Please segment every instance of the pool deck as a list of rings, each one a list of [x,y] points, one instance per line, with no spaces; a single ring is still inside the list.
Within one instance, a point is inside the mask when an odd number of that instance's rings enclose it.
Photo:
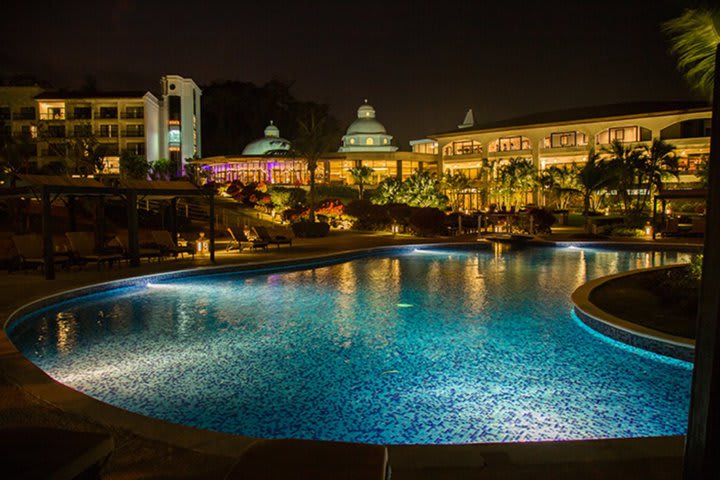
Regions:
[[[140,478],[222,478],[233,464],[247,441],[240,437],[209,446],[201,432],[194,433],[182,427],[180,433],[166,424],[125,412],[103,422],[89,411],[98,403],[49,379],[20,355],[1,332],[0,337],[0,428],[23,426],[57,427],[72,430],[113,434],[116,449],[102,472],[102,477],[111,479]],[[393,446],[388,448],[394,479],[525,478],[635,478],[662,479],[681,478],[683,437],[661,438],[448,446]],[[91,266],[82,270],[58,271],[56,280],[46,282],[40,273],[0,273],[0,315],[4,319],[22,305],[59,292],[92,284],[143,275],[210,266],[209,258],[199,256],[194,259],[169,260],[142,264],[139,268],[120,267],[98,270]],[[231,265],[309,257],[382,246],[473,241],[474,237],[424,239],[415,237],[342,232],[323,239],[299,239],[291,247],[271,248],[266,252],[217,253],[217,265]],[[640,240],[626,243],[676,247],[688,247],[685,242]],[[573,230],[559,230],[550,240],[575,242],[569,235]]]

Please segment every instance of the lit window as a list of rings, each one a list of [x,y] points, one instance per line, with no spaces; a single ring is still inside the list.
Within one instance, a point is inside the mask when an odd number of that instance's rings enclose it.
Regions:
[[[387,144],[388,143],[388,139],[386,138],[384,139],[383,140],[383,144]]]
[[[374,143],[373,138],[369,137],[366,140],[366,145],[373,145]]]
[[[350,144],[355,144],[355,139],[353,138],[350,139]]]

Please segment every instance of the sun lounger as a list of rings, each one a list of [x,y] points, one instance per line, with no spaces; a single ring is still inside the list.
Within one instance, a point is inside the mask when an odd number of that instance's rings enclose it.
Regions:
[[[276,244],[279,249],[281,244],[286,244],[290,246],[292,245],[292,240],[291,238],[279,235],[271,235],[268,231],[266,227],[262,226],[251,227],[259,239],[270,244]]]
[[[38,234],[25,234],[21,235],[12,235],[12,241],[18,254],[21,269],[34,266],[45,267],[44,248],[42,236]],[[67,265],[70,257],[66,254],[53,254],[53,262],[57,264]]]
[[[94,233],[90,232],[67,232],[66,236],[70,244],[75,259],[85,262],[85,261],[96,262],[99,268],[102,263],[107,263],[112,267],[113,262],[122,260],[123,256],[118,253],[113,253],[97,252],[95,248]]]
[[[335,442],[279,439],[277,440],[257,440],[245,450],[236,464],[225,478],[226,480],[247,479],[277,480],[282,479],[306,479],[321,480],[325,479],[382,480],[390,478],[390,469],[388,463],[388,455],[386,446]]]
[[[195,253],[195,249],[193,245],[181,246],[176,245],[169,231],[163,230],[153,230],[151,233],[155,245],[165,254],[170,254],[176,257],[178,256],[183,256],[187,253],[194,257]]]
[[[159,248],[139,247],[139,258],[147,258],[149,259],[156,258],[159,260],[162,256],[163,251]],[[123,255],[128,261],[130,257],[129,241],[128,240],[127,234],[119,234],[113,239],[123,251]]]
[[[241,251],[245,248],[258,249],[258,248],[267,250],[268,242],[261,240],[249,240],[245,234],[243,228],[232,227],[228,227],[227,230],[232,239],[226,248],[227,251],[236,248]]]

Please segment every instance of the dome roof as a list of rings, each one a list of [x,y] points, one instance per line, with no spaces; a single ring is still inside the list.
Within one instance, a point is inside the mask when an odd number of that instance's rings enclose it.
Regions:
[[[357,117],[358,117],[347,129],[346,135],[365,134],[386,134],[386,129],[380,122],[375,119],[375,109],[365,101],[365,103],[358,108]]]
[[[265,155],[283,153],[289,151],[291,145],[289,141],[280,137],[279,129],[271,121],[264,131],[264,137],[250,142],[244,149],[242,153],[244,155]]]

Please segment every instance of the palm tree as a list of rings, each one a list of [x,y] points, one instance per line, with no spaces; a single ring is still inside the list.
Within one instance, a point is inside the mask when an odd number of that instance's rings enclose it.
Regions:
[[[672,177],[678,178],[678,161],[675,155],[675,146],[659,139],[654,138],[650,147],[643,147],[637,175],[637,192],[644,191],[644,194],[638,194],[635,212],[641,212],[648,203],[653,190],[658,191],[663,187],[663,183],[665,179]]]
[[[681,16],[665,23],[662,28],[669,36],[672,43],[671,52],[678,56],[678,67],[693,88],[711,100],[715,75],[715,57],[717,48],[720,43],[720,9],[700,8],[685,10]]]
[[[292,142],[293,153],[306,161],[307,167],[310,177],[310,221],[315,222],[315,178],[319,159],[331,149],[333,145],[337,143],[337,139],[336,128],[332,125],[326,112],[319,109],[315,108],[310,110],[306,116],[298,121],[298,130],[296,138]]]
[[[359,199],[362,200],[364,191],[364,185],[371,182],[374,171],[370,166],[361,165],[349,169],[348,171],[351,175],[355,184],[358,185]]]
[[[508,163],[500,167],[498,171],[500,180],[500,187],[501,191],[507,198],[508,202],[517,206],[525,201],[527,193],[538,185],[538,177],[534,166],[531,160],[520,158],[511,158]]]
[[[640,170],[642,161],[641,154],[641,149],[630,144],[624,143],[618,140],[613,140],[609,146],[603,148],[603,152],[611,157],[607,167],[613,171],[612,179],[619,198],[623,205],[623,209],[625,213],[629,213],[632,208],[632,202],[631,191],[635,188],[639,170]]]
[[[462,199],[461,193],[471,187],[471,180],[466,175],[461,172],[452,173],[448,170],[443,176],[441,180],[441,184],[450,200],[450,205],[453,212],[457,212],[459,210]]]
[[[590,225],[589,216],[592,197],[609,186],[614,180],[614,172],[610,165],[600,160],[600,156],[592,149],[589,153],[587,162],[577,171],[577,179],[583,199],[583,214],[585,217],[585,227],[586,233],[590,233]]]
[[[568,207],[573,197],[580,193],[577,180],[577,168],[574,163],[571,167],[565,166],[559,167],[555,166],[551,166],[544,170],[539,180],[541,185],[546,189],[551,191],[555,198],[555,205],[557,209],[564,210]]]

